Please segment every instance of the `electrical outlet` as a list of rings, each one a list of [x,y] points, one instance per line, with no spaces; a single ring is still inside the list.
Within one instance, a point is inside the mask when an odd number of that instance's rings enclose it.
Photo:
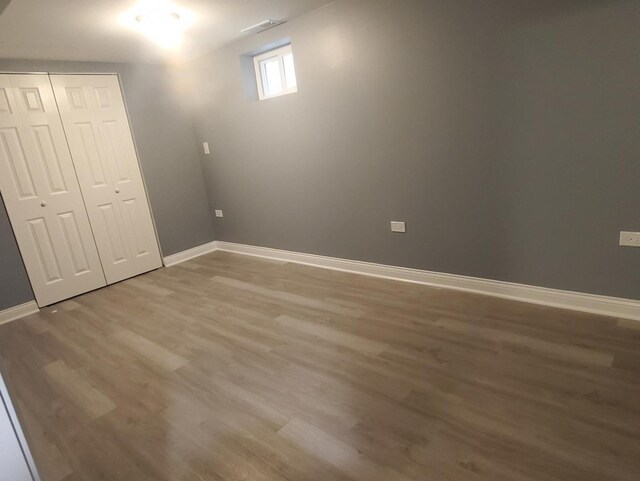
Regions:
[[[397,233],[406,233],[406,224],[405,222],[397,221],[391,221],[391,231]]]
[[[205,154],[208,155],[210,154],[210,151],[208,142],[203,142],[203,149]]]
[[[620,232],[620,246],[640,247],[640,232]]]
[[[223,218],[223,211],[221,210],[216,209],[215,212],[215,216],[218,218]]]

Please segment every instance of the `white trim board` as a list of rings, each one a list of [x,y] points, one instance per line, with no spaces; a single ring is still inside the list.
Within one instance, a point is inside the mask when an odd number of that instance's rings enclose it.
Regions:
[[[169,267],[217,250],[291,262],[340,271],[452,289],[542,305],[640,321],[640,301],[538,287],[506,282],[378,264],[288,251],[219,241],[214,241],[164,258],[164,265]],[[5,323],[38,312],[39,308],[34,300],[26,303],[0,311],[0,324]]]
[[[400,267],[391,266],[274,249],[217,241],[216,250],[224,251],[309,265],[324,268],[445,288],[481,294],[542,305],[640,321],[640,300],[625,299],[546,288],[493,280]]]
[[[213,241],[175,254],[164,257],[163,260],[165,267],[169,267],[189,260],[214,251],[216,250],[216,243],[217,242]]]
[[[37,304],[35,301],[29,301],[29,302],[19,305],[0,311],[0,324],[3,324],[40,311]]]

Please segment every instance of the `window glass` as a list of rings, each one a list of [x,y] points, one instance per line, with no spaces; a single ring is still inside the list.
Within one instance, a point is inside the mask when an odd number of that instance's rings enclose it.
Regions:
[[[283,88],[280,70],[280,59],[277,57],[261,62],[261,69],[263,76],[264,93],[268,96],[275,95],[281,93]]]
[[[283,63],[284,69],[285,83],[287,88],[296,88],[297,84],[295,71],[293,59],[293,54],[288,54],[283,57]]]
[[[297,92],[297,81],[295,69],[293,53],[290,45],[285,46],[269,51],[254,57],[255,72],[259,96],[261,100],[291,93]]]

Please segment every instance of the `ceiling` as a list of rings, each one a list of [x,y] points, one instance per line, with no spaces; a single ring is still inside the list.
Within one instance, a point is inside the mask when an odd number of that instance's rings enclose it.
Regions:
[[[169,54],[119,21],[120,16],[135,6],[136,0],[0,0],[0,58],[56,60],[74,60],[114,62],[159,62],[172,57],[187,59],[196,57],[241,37],[240,30],[267,19],[290,19],[313,10],[327,4],[331,0],[173,0],[175,4],[192,11],[195,15],[194,23],[187,33],[186,39],[179,52]]]
[[[120,21],[122,14],[132,9],[139,0],[0,0],[0,58],[118,62],[160,62],[168,60],[186,60],[195,58],[243,36],[239,31],[267,19],[287,20],[324,6],[333,0],[165,0],[194,12],[194,23],[188,30],[185,42],[179,51],[168,53]],[[593,8],[624,0],[493,0],[503,7],[505,12],[528,18],[569,12],[575,9]],[[389,6],[393,9],[393,0],[389,0]]]

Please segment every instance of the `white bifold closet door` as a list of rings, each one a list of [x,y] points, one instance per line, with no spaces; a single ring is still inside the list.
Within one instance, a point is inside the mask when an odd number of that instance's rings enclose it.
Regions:
[[[144,186],[117,76],[113,75],[50,75],[60,114],[73,159],[107,282],[110,284],[159,267],[162,263]]]
[[[94,239],[50,83],[48,75],[24,75],[2,74],[0,78],[0,189],[38,304],[44,306],[106,285]]]

